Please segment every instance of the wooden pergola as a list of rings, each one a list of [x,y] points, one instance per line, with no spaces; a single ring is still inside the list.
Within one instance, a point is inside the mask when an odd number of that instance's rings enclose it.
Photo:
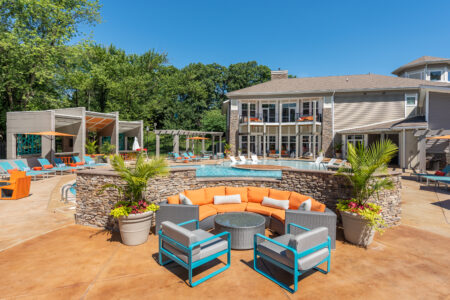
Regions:
[[[186,136],[186,144],[185,148],[187,151],[194,148],[194,140],[190,140],[193,142],[191,146],[189,142],[189,137],[199,136],[201,137],[212,136],[212,142],[213,156],[215,149],[215,138],[218,137],[219,139],[219,149],[223,148],[222,147],[222,140],[223,132],[208,132],[200,131],[178,130],[154,130],[156,137],[156,157],[160,157],[160,135],[173,135],[173,152],[178,154],[180,150],[179,139],[180,136]],[[205,152],[205,140],[202,140],[202,151]]]

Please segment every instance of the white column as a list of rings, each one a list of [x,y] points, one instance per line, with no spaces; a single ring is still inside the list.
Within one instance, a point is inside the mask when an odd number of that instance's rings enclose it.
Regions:
[[[219,136],[219,152],[222,152],[222,136]]]
[[[263,157],[265,160],[266,156],[266,125],[264,122],[263,127]]]
[[[159,158],[160,154],[160,135],[158,134],[156,134],[156,158]]]
[[[313,135],[312,135],[313,159],[316,159],[316,146],[315,148],[316,142],[316,109],[317,101],[312,101],[313,117],[313,122],[312,131]],[[310,141],[311,143],[311,138]]]
[[[281,157],[281,145],[282,137],[281,139],[282,133],[282,102],[279,100],[278,99],[279,105],[279,124],[278,141],[278,147],[279,157]]]
[[[213,134],[212,139],[212,153],[214,156],[215,152],[215,148],[214,150],[215,146],[214,148],[215,144],[215,137]]]
[[[296,121],[295,130],[296,143],[295,156],[297,158],[299,158],[299,131],[298,124]]]

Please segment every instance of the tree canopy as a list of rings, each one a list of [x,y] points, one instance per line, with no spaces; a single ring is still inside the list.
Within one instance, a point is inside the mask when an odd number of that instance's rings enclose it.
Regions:
[[[56,108],[84,106],[89,110],[104,112],[119,111],[122,120],[143,120],[151,129],[156,122],[158,128],[225,131],[226,118],[220,114],[220,109],[227,92],[270,80],[270,69],[254,61],[232,64],[227,67],[216,63],[209,64],[193,63],[179,69],[168,63],[168,55],[151,49],[142,54],[129,54],[113,45],[106,46],[98,44],[94,41],[81,39],[79,43],[74,43],[74,38],[81,36],[80,28],[82,24],[93,26],[100,22],[99,5],[98,0],[0,0],[0,131],[4,132],[6,128],[6,112],[21,110],[38,110]]]

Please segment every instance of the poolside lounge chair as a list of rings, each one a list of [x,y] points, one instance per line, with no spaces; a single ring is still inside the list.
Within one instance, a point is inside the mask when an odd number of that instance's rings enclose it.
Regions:
[[[45,175],[48,177],[49,174],[53,172],[52,171],[48,172],[38,171],[31,170],[29,171],[23,170],[18,166],[19,167],[18,169],[13,167],[8,161],[2,161],[4,162],[0,162],[0,166],[5,172],[3,173],[8,173],[8,174],[13,170],[17,170],[15,169],[22,171],[26,171],[26,176],[30,176],[36,179],[36,177]]]
[[[203,230],[199,229],[199,220],[191,220],[180,224],[176,224],[169,221],[162,222],[159,232],[159,262],[162,267],[171,262],[175,262],[188,270],[189,278],[189,286],[194,287],[212,277],[224,271],[230,267],[230,232],[225,232],[215,235]],[[192,281],[192,274],[194,269],[203,265],[227,253],[227,264],[223,267],[204,277],[196,281]],[[182,226],[195,223],[196,229],[191,231]],[[163,262],[163,256],[170,259]],[[222,237],[226,237],[225,241]]]
[[[44,158],[42,158],[38,159],[38,161],[43,168],[43,169],[48,170],[53,170],[60,173],[61,176],[63,173],[64,172],[69,172],[71,173],[78,169],[74,167],[63,167],[53,166],[48,160]]]
[[[19,160],[15,160],[14,162],[18,167],[21,171],[25,171],[27,176],[32,176],[35,180],[37,176],[43,176],[45,175],[47,179],[48,177],[48,175],[55,175],[56,173],[56,171],[52,170],[41,170],[39,171],[35,170],[31,170],[31,168],[26,165],[23,161]]]
[[[109,164],[105,163],[96,163],[90,156],[86,156],[85,154],[84,158],[85,162],[85,166],[89,167],[88,168],[100,166],[106,166]]]
[[[251,157],[253,163],[256,164],[262,161],[258,159],[257,155],[252,154]]]
[[[336,164],[337,159],[335,158],[330,159],[328,162],[323,162],[322,160],[321,164],[326,168],[331,167],[336,167],[335,162]]]
[[[232,163],[231,162],[232,165],[237,164],[238,164],[238,162],[234,156],[230,156],[230,159]]]
[[[239,158],[242,164],[243,164],[247,163],[247,159],[242,155],[240,155]]]
[[[82,164],[76,164],[78,163],[74,164],[77,166],[70,166],[66,165],[62,159],[60,158],[55,158],[54,161],[56,166],[59,167],[69,167],[74,168],[80,170],[85,168],[86,167]]]
[[[192,153],[193,152],[188,152],[189,158],[193,160],[194,161],[198,161],[201,159],[199,158]]]
[[[411,175],[416,176],[417,176],[417,180],[421,182],[422,181],[422,177],[427,176],[435,176],[437,175],[426,173],[417,173],[413,167],[413,172],[415,172]],[[450,173],[450,165],[448,165],[440,171],[445,174],[443,175],[446,176]],[[439,177],[441,177],[440,175]]]
[[[0,200],[17,200],[28,196],[29,194],[31,183],[31,176],[27,176],[25,171],[14,171],[11,175],[10,180],[6,181],[0,181]]]
[[[318,156],[315,161],[315,164],[319,164],[318,165],[323,161],[324,157],[322,156]]]
[[[287,224],[287,234],[272,239],[260,234],[254,235],[254,269],[258,272],[287,290],[292,293],[296,292],[298,288],[298,277],[310,269],[314,269],[326,274],[330,271],[330,260],[331,244],[327,227],[319,227],[312,230],[292,223]],[[266,272],[257,268],[257,258],[258,256],[293,275],[294,283],[294,289],[290,288],[287,284],[281,282],[274,278],[272,274]],[[295,235],[290,234],[291,226],[305,230],[302,233]],[[320,269],[318,266],[327,261],[327,270]]]
[[[426,179],[426,184],[429,185],[429,182],[432,181],[436,184],[435,185],[439,186],[439,183],[444,183],[447,187],[448,189],[448,184],[450,184],[450,175],[448,172],[446,176],[430,175],[421,176]]]

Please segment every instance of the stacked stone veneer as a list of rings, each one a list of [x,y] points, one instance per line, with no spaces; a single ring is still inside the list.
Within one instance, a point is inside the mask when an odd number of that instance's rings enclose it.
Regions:
[[[255,186],[268,187],[297,192],[308,195],[325,204],[329,209],[335,209],[338,199],[351,197],[352,188],[347,179],[341,176],[336,176],[334,172],[326,171],[292,170],[282,170],[282,180],[263,178],[196,178],[195,169],[191,168],[172,169],[168,176],[151,179],[148,186],[147,195],[147,200],[157,202],[165,200],[168,196],[176,194],[188,189],[195,189],[222,185],[229,186]],[[77,173],[77,190],[76,223],[84,225],[111,228],[114,223],[109,213],[114,204],[118,199],[118,193],[113,189],[107,189],[102,194],[98,192],[103,185],[109,183],[122,184],[121,179],[113,171],[101,170],[88,170]],[[399,224],[401,219],[401,206],[400,191],[401,187],[400,174],[391,174],[395,184],[395,189],[381,192],[378,199],[374,198],[369,200],[382,206],[383,218],[388,226]]]

